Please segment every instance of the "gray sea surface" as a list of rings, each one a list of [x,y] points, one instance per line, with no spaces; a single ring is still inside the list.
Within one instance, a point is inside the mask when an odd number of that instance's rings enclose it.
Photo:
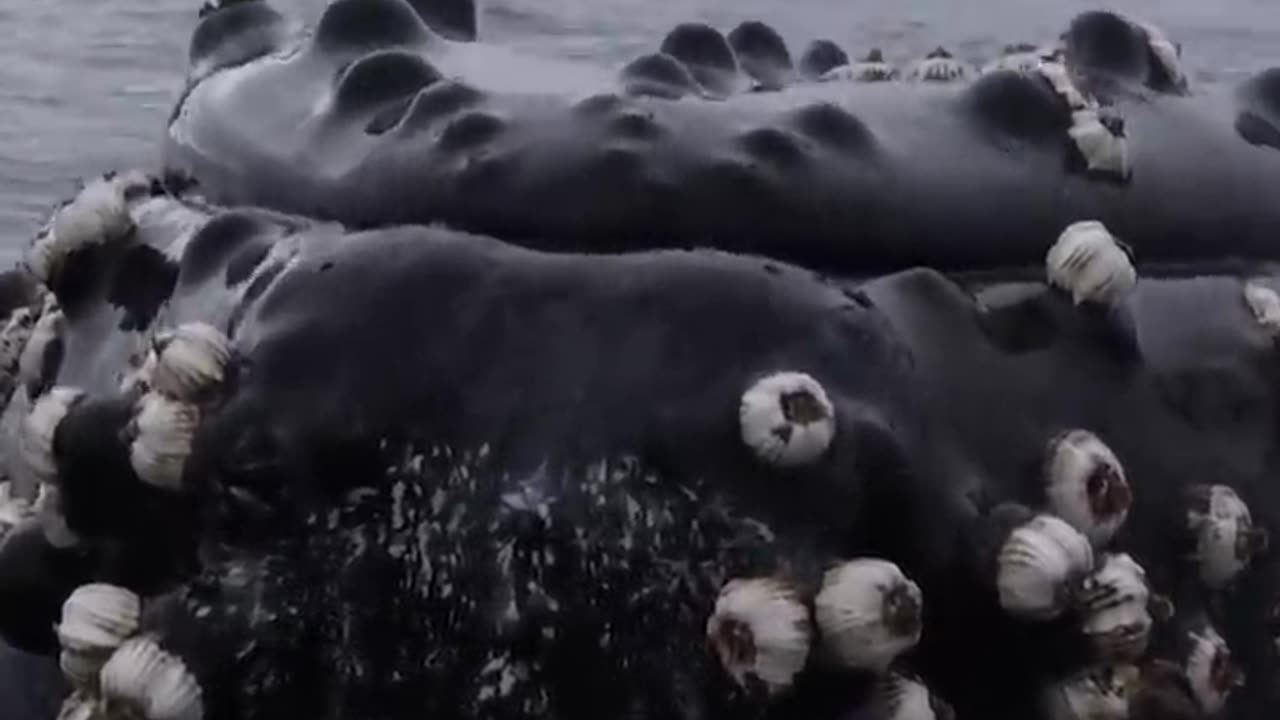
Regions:
[[[1108,4],[1073,0],[592,0],[482,0],[481,29],[484,39],[539,53],[614,66],[655,47],[676,23],[700,19],[726,31],[745,19],[761,19],[777,27],[797,54],[812,39],[828,36],[855,54],[879,45],[891,59],[908,60],[942,44],[961,56],[976,61],[992,57],[1008,42],[1050,42],[1077,12],[1110,8],[1155,24],[1183,46],[1184,61],[1196,83],[1230,82],[1280,62],[1280,0],[1115,0]],[[0,265],[9,265],[55,203],[73,193],[77,180],[112,168],[155,166],[167,114],[182,85],[188,39],[197,18],[197,0],[0,0],[0,109]],[[272,0],[278,8],[312,21],[324,9],[325,0]]]

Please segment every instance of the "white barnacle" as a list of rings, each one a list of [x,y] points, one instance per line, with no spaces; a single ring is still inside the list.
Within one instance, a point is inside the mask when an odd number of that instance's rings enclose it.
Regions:
[[[1185,88],[1187,84],[1187,77],[1180,64],[1180,51],[1176,45],[1168,39],[1160,29],[1148,23],[1140,22],[1138,24],[1146,34],[1149,48],[1152,55],[1175,87],[1179,89]]]
[[[60,337],[65,321],[64,315],[58,306],[54,295],[50,292],[46,297],[40,316],[36,321],[19,356],[18,363],[18,376],[23,382],[30,383],[39,380],[43,376],[46,353],[50,345]]]
[[[124,716],[140,717],[145,720],[201,720],[203,716],[202,690],[198,681],[181,659],[164,650],[149,636],[135,636],[117,649],[103,667],[100,674],[101,693],[104,706],[110,710],[119,709]]]
[[[1128,554],[1107,554],[1100,568],[1085,580],[1077,600],[1082,621],[1082,628],[1100,658],[1108,662],[1135,661],[1141,657],[1147,648],[1153,620],[1148,609],[1150,594],[1144,569]]]
[[[1116,667],[1105,666],[1082,671],[1051,684],[1045,691],[1045,707],[1049,720],[1125,720],[1129,715],[1130,700],[1136,691],[1139,680],[1139,671],[1133,666],[1124,665]]]
[[[75,547],[80,544],[80,538],[69,528],[61,507],[60,492],[54,484],[41,483],[33,509],[45,540],[53,547],[63,549]]]
[[[1280,337],[1280,294],[1271,288],[1257,281],[1244,283],[1243,296],[1246,304],[1255,320],[1269,338]]]
[[[67,678],[78,687],[95,687],[99,672],[111,654],[138,630],[142,603],[138,596],[130,590],[109,584],[95,583],[78,587],[63,604],[61,620],[57,627],[57,634],[61,646],[60,665]]]
[[[880,679],[876,686],[872,702],[878,711],[875,717],[885,720],[938,720],[940,716],[949,716],[949,713],[940,714],[936,706],[944,704],[932,695],[928,688],[916,679],[896,673],[892,673]]]
[[[0,481],[0,540],[10,530],[32,514],[31,504],[24,498],[13,496],[13,483],[9,481]]]
[[[126,237],[135,227],[129,214],[126,191],[137,179],[131,175],[125,175],[98,178],[88,182],[75,198],[57,210],[44,233],[37,238],[29,253],[28,264],[34,275],[45,285],[50,285],[65,259],[77,251],[90,245],[112,242]]]
[[[1071,294],[1074,304],[1088,302],[1113,307],[1121,305],[1137,285],[1137,274],[1128,253],[1101,222],[1089,220],[1072,223],[1064,230],[1046,255],[1046,270],[1049,284]]]
[[[1096,548],[1106,545],[1120,528],[1127,516],[1132,500],[1132,496],[1123,468],[1111,449],[1094,434],[1086,430],[1076,429],[1055,436],[1049,443],[1045,469],[1046,494],[1051,511],[1087,536]]]
[[[1195,557],[1198,563],[1201,580],[1211,589],[1221,589],[1230,583],[1249,565],[1253,556],[1266,550],[1268,543],[1268,534],[1264,528],[1254,528],[1249,508],[1232,488],[1222,485],[1194,487],[1190,493],[1190,505],[1187,515],[1188,528],[1194,534],[1196,543]]]
[[[1033,45],[1021,44],[1004,47],[1000,55],[982,68],[981,73],[986,74],[999,71],[1010,71],[1022,73],[1032,73],[1039,69],[1041,65],[1045,61],[1044,52]]]
[[[31,309],[26,307],[19,307],[11,313],[0,330],[0,374],[12,376],[17,374],[19,360],[26,345],[33,332],[36,318]]]
[[[1091,171],[1128,179],[1131,172],[1126,138],[1116,123],[1104,121],[1102,108],[1095,98],[1080,90],[1066,65],[1056,60],[1046,59],[1036,69],[1062,99],[1071,112],[1071,125],[1068,129],[1068,135]]]
[[[913,66],[908,78],[915,81],[946,83],[964,79],[968,73],[966,67],[943,48],[937,48]]]
[[[850,64],[845,64],[834,67],[824,73],[818,78],[819,82],[839,81],[861,83],[886,82],[898,79],[898,70],[884,61],[861,61]]]
[[[111,720],[102,715],[97,699],[91,691],[76,689],[64,701],[55,720]]]
[[[1209,715],[1216,714],[1225,704],[1232,691],[1244,682],[1243,676],[1236,667],[1227,644],[1215,628],[1207,625],[1199,631],[1189,633],[1190,646],[1185,661],[1184,672],[1193,697],[1204,712]]]
[[[1076,586],[1093,568],[1092,548],[1087,538],[1060,518],[1041,514],[1013,530],[999,551],[997,559],[997,588],[1001,607],[1015,616],[1033,620],[1048,620],[1058,617],[1069,605]]]
[[[23,459],[36,478],[46,484],[56,479],[58,470],[54,452],[54,439],[57,428],[72,407],[85,396],[78,388],[58,386],[39,398],[22,424],[20,444]]]
[[[153,486],[171,490],[180,490],[184,468],[198,424],[199,409],[191,403],[173,399],[157,392],[149,392],[140,399],[134,422],[136,433],[130,448],[131,465],[140,479]]]
[[[725,669],[740,685],[746,686],[750,677],[762,683],[771,695],[787,690],[806,664],[811,645],[812,627],[809,611],[793,587],[780,580],[772,578],[732,579],[722,588],[706,628],[708,641]]]
[[[881,50],[875,48],[870,51],[866,57],[859,61],[838,66],[829,70],[820,77],[819,81],[839,80],[864,83],[871,82],[883,82],[895,80],[898,76],[898,70],[885,61]]]
[[[836,426],[833,407],[821,385],[809,375],[796,372],[781,372],[766,377],[753,384],[742,396],[739,411],[740,432],[744,443],[762,460],[781,467],[791,467],[812,463],[825,453],[834,437]]]
[[[1045,59],[1035,68],[1049,83],[1057,95],[1059,95],[1073,112],[1097,107],[1097,102],[1080,90],[1072,78],[1070,70],[1064,63],[1049,59]]]
[[[1098,108],[1086,108],[1072,111],[1072,125],[1068,130],[1068,134],[1084,159],[1089,170],[1125,178],[1131,174],[1126,137],[1103,121],[1103,117]]]
[[[827,649],[836,660],[851,668],[882,671],[898,656],[918,644],[922,631],[922,594],[917,584],[908,578],[895,563],[875,558],[862,558],[845,562],[827,571],[820,590],[814,601],[816,619]]]
[[[151,370],[151,384],[155,390],[177,400],[194,401],[198,399],[209,389],[222,383],[231,354],[230,342],[219,329],[204,323],[191,323],[181,325],[174,330],[157,337],[154,366]]]

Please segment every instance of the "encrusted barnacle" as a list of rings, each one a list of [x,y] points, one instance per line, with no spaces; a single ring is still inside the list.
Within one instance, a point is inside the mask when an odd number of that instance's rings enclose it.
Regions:
[[[0,375],[11,379],[18,374],[19,360],[33,332],[36,321],[36,314],[29,307],[20,307],[11,312],[0,331]]]
[[[101,670],[100,683],[103,704],[109,715],[116,713],[144,720],[202,720],[204,711],[201,685],[181,659],[165,651],[150,637],[138,636],[129,640],[116,650]]]
[[[707,638],[727,673],[741,685],[747,686],[751,678],[763,684],[770,695],[787,690],[807,662],[813,634],[809,610],[795,589],[785,582],[775,578],[732,579],[721,589],[714,611],[707,624]]]
[[[56,479],[58,470],[54,450],[54,437],[58,426],[72,407],[84,397],[84,392],[76,388],[60,386],[54,388],[36,401],[22,425],[20,444],[24,461],[35,477],[44,483],[51,483]]]
[[[918,679],[897,673],[891,673],[880,678],[876,685],[871,703],[874,710],[872,716],[880,720],[953,720],[954,711],[949,704],[934,694]]]
[[[1137,274],[1129,254],[1101,222],[1090,220],[1072,223],[1061,234],[1046,256],[1046,271],[1049,284],[1070,294],[1074,303],[1078,305],[1085,302],[1116,308],[1126,300],[1137,284]]]
[[[822,82],[835,80],[857,82],[885,82],[897,79],[898,71],[894,66],[885,61],[882,51],[878,48],[873,48],[864,59],[856,62],[840,65],[832,68],[821,75],[818,80]]]
[[[187,323],[157,337],[153,351],[156,359],[147,361],[151,367],[150,384],[155,390],[174,399],[192,402],[199,400],[212,388],[219,386],[223,381],[231,355],[230,342],[221,331],[205,323]]]
[[[63,604],[61,620],[57,628],[57,635],[61,646],[60,665],[67,678],[78,687],[91,688],[96,686],[99,671],[113,652],[138,630],[141,611],[141,599],[130,590],[110,584],[94,583],[78,587]]]
[[[982,68],[982,74],[986,74],[999,71],[1011,71],[1025,73],[1035,72],[1046,60],[1046,52],[1042,49],[1028,43],[1020,43],[1013,45],[1008,45],[1003,48],[1000,55]]]
[[[1131,175],[1127,142],[1117,118],[1107,114],[1100,108],[1088,108],[1072,111],[1072,124],[1067,132],[1085,161],[1087,168],[1091,171],[1125,179]]]
[[[200,413],[195,405],[152,391],[139,399],[137,412],[133,424],[134,435],[130,448],[131,465],[140,479],[156,487],[171,490],[180,490],[186,462],[197,427]]]
[[[921,590],[895,563],[875,558],[862,558],[845,562],[827,571],[821,589],[815,599],[815,616],[826,648],[837,661],[851,668],[882,671],[898,656],[918,644],[923,628],[923,603]]]
[[[1244,684],[1244,676],[1236,666],[1226,642],[1214,627],[1207,625],[1196,631],[1190,631],[1188,639],[1190,643],[1183,667],[1184,673],[1193,698],[1206,714],[1213,715],[1222,709],[1233,690]]]
[[[1129,717],[1130,700],[1136,693],[1140,677],[1139,669],[1130,665],[1106,666],[1082,671],[1051,684],[1045,691],[1044,700],[1046,713],[1050,720],[1124,720]]]
[[[1159,28],[1151,24],[1143,22],[1135,23],[1146,33],[1149,50],[1172,86],[1176,90],[1185,90],[1188,84],[1187,76],[1181,66],[1180,60],[1181,52],[1179,47],[1169,40]]]
[[[739,411],[740,432],[744,443],[763,461],[782,467],[792,467],[811,463],[821,458],[832,442],[836,428],[834,410],[821,384],[807,374],[795,372],[780,372],[760,379],[743,394]]]
[[[1131,174],[1127,144],[1122,122],[1107,109],[1101,106],[1096,99],[1079,89],[1072,77],[1070,69],[1059,61],[1046,59],[1035,68],[1062,99],[1071,113],[1071,124],[1068,130],[1068,136],[1091,172],[1127,179]]]
[[[1132,500],[1132,494],[1122,466],[1112,450],[1093,433],[1082,429],[1073,429],[1057,435],[1050,441],[1047,449],[1044,476],[1049,507],[1053,512],[1085,535],[1095,547],[1105,546],[1114,536],[1126,519]]]
[[[64,331],[65,318],[53,293],[47,293],[40,316],[36,320],[18,357],[17,376],[20,381],[30,387],[44,380],[45,367],[49,350],[54,343],[59,341]]]
[[[912,68],[909,75],[909,79],[918,81],[943,83],[952,82],[963,79],[967,76],[968,72],[964,64],[955,59],[949,51],[939,47],[932,51],[922,60],[916,63]]]
[[[138,180],[134,175],[126,173],[98,178],[90,182],[68,203],[59,208],[42,234],[38,236],[28,255],[28,265],[35,276],[47,286],[55,285],[56,277],[67,257],[86,246],[119,240],[133,231],[134,224],[128,210],[127,191]]]
[[[69,528],[61,507],[60,492],[56,486],[48,483],[42,483],[32,510],[38,519],[44,539],[53,547],[66,549],[78,546],[82,540]]]
[[[1082,618],[1082,629],[1101,661],[1111,663],[1137,661],[1147,649],[1153,621],[1149,608],[1151,596],[1144,569],[1127,553],[1106,554],[1099,569],[1086,578],[1077,599],[1078,610]]]
[[[1231,583],[1250,563],[1255,556],[1265,551],[1270,543],[1267,529],[1255,527],[1248,507],[1232,488],[1224,485],[1201,485],[1188,489],[1187,527],[1194,537],[1196,548],[1194,558],[1198,566],[1201,580],[1211,589],[1222,589]]]
[[[1280,294],[1260,281],[1245,282],[1243,289],[1243,297],[1248,308],[1259,326],[1267,336],[1274,339],[1280,336]]]
[[[1092,570],[1094,561],[1092,548],[1087,538],[1059,517],[1041,514],[1014,529],[1000,549],[997,559],[997,588],[1001,606],[1012,615],[1033,620],[1048,620],[1058,617],[1069,607],[1074,593],[1085,576]]]

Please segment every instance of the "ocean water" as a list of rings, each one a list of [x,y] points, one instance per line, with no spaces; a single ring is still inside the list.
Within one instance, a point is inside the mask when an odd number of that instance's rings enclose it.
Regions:
[[[812,38],[830,37],[854,54],[876,45],[898,61],[917,57],[940,44],[971,60],[989,58],[1007,43],[1048,41],[1057,36],[1075,14],[1088,9],[1112,9],[1156,24],[1183,47],[1184,60],[1195,83],[1227,82],[1280,62],[1280,0],[1115,0],[1109,4],[1068,0],[491,0],[482,2],[481,31],[484,38],[530,51],[614,66],[657,46],[668,29],[680,22],[700,19],[726,31],[745,19],[761,19],[777,27],[797,55]],[[0,0],[0,109],[0,264],[9,265],[56,201],[71,195],[78,179],[114,168],[155,166],[166,116],[181,86],[188,40],[200,0]],[[312,20],[324,9],[325,0],[272,0],[278,8]]]

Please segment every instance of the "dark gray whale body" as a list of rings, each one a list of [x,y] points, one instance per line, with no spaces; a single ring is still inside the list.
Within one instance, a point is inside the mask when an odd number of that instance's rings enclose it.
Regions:
[[[821,39],[795,57],[771,27],[748,21],[727,34],[688,23],[616,73],[525,58],[479,43],[471,4],[444,0],[337,0],[307,35],[259,0],[208,3],[192,40],[189,84],[168,126],[163,180],[133,172],[90,181],[35,237],[26,266],[0,277],[0,436],[9,496],[32,501],[0,517],[0,639],[30,654],[57,659],[72,688],[61,712],[79,720],[515,718],[807,718],[837,720],[1266,718],[1280,706],[1280,567],[1267,539],[1279,524],[1280,292],[1272,179],[1280,176],[1280,80],[1267,70],[1236,89],[1189,90],[1159,32],[1109,13],[1082,14],[1032,69],[970,73],[941,49],[896,83],[874,51],[863,62]]]
[[[40,543],[39,520],[28,520],[0,550],[0,569],[34,584],[111,582],[147,596],[141,627],[198,679],[205,718],[267,718],[288,711],[331,717],[401,717],[409,711],[451,717],[705,716],[843,717],[867,703],[871,678],[814,658],[781,700],[736,688],[705,649],[705,627],[722,584],[731,578],[778,574],[813,589],[833,562],[864,556],[892,557],[925,592],[922,643],[902,661],[965,716],[1038,717],[1045,687],[1089,662],[1074,619],[1038,625],[1010,618],[996,603],[988,561],[989,515],[1003,502],[1044,505],[1041,466],[1047,441],[1063,427],[1092,427],[1123,459],[1136,502],[1117,544],[1146,565],[1153,585],[1185,613],[1208,607],[1249,678],[1277,670],[1272,639],[1260,631],[1278,587],[1274,560],[1262,554],[1230,592],[1205,592],[1187,555],[1170,549],[1185,533],[1179,489],[1213,478],[1247,499],[1259,527],[1274,527],[1276,347],[1243,300],[1241,278],[1144,279],[1130,302],[1138,350],[1120,353],[1092,316],[1038,283],[1002,283],[917,269],[854,285],[767,260],[710,251],[663,251],[607,256],[546,254],[444,229],[405,227],[349,234],[334,226],[252,210],[217,211],[152,188],[129,202],[136,227],[128,239],[70,255],[50,281],[65,315],[64,344],[98,351],[66,353],[47,383],[17,382],[17,393],[83,389],[57,426],[52,448],[63,516],[82,542],[70,553],[97,558],[87,566],[24,563],[23,536]],[[177,486],[161,488],[141,479],[130,454],[146,425],[139,408],[157,391],[125,382],[150,332],[197,321],[210,323],[231,337],[235,356],[222,387],[198,403],[200,420]],[[826,390],[838,431],[819,461],[790,469],[763,463],[740,438],[739,396],[759,378],[782,369],[808,373]],[[4,637],[46,651],[55,638],[20,638],[57,604],[25,602],[5,583]],[[1256,717],[1275,702],[1267,683],[1252,683],[1232,694],[1232,717]],[[150,314],[113,299],[124,277],[164,303]],[[136,314],[151,324],[110,333]]]
[[[1280,216],[1269,196],[1280,175],[1280,157],[1272,143],[1280,93],[1262,76],[1240,88],[1206,88],[1186,95],[1152,57],[1144,30],[1107,12],[1083,15],[1067,30],[1064,45],[1083,81],[1122,123],[1132,174],[1123,180],[1088,171],[1067,135],[1073,111],[1042,76],[999,70],[960,85],[799,81],[782,39],[747,22],[725,37],[706,25],[682,24],[661,43],[661,51],[629,63],[617,76],[585,67],[517,60],[487,45],[447,40],[402,0],[335,2],[308,37],[275,31],[284,21],[263,3],[241,3],[203,20],[192,46],[192,82],[170,125],[165,166],[198,179],[205,194],[217,202],[258,204],[362,226],[435,221],[549,250],[603,251],[700,245],[764,254],[832,271],[857,272],[926,264],[942,270],[1025,265],[1039,260],[1045,241],[1075,219],[1099,219],[1150,261],[1197,261],[1211,245],[1218,255],[1271,259]]]

